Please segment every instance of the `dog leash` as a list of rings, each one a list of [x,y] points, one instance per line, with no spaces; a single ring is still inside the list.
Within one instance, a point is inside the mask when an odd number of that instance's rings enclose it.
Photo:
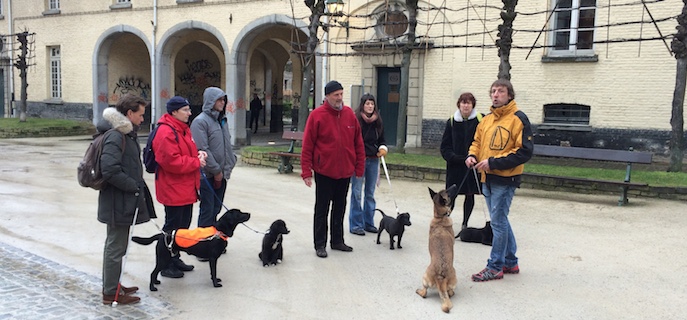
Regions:
[[[203,177],[203,179],[210,188],[210,190],[214,190],[215,189],[209,181],[209,180],[201,168],[200,172]],[[223,202],[215,192],[213,192],[214,197],[221,203],[224,208],[228,211],[230,210]],[[256,233],[262,234],[266,234],[266,232],[262,232],[254,229],[242,222],[241,224],[250,230]]]
[[[393,190],[391,184],[389,175],[384,155],[380,157],[382,163],[386,178],[388,182],[390,189],[390,191],[392,195],[392,199],[394,203],[397,214],[397,215],[400,214],[400,211],[395,199],[395,198],[393,195]]]

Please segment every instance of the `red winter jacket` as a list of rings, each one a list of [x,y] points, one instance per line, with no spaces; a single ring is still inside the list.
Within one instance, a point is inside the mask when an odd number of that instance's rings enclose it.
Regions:
[[[313,171],[333,179],[349,178],[354,175],[358,177],[363,176],[365,163],[365,152],[360,125],[354,113],[350,107],[345,106],[340,110],[333,109],[325,100],[324,104],[312,111],[307,120],[302,144],[301,165],[303,179],[311,177]]]
[[[164,123],[169,125],[159,125],[153,144],[153,148],[158,166],[155,182],[157,199],[161,204],[169,206],[181,206],[195,203],[198,198],[198,192],[200,188],[200,162],[196,145],[192,139],[189,125],[180,121],[166,112],[157,123]],[[176,137],[171,127],[176,130]]]

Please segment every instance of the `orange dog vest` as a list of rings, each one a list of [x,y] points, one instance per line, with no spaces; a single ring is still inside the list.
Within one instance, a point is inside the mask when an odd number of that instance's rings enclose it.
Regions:
[[[179,247],[188,248],[196,244],[200,241],[209,240],[214,237],[218,237],[227,242],[228,237],[222,233],[217,230],[214,226],[210,227],[203,227],[192,229],[178,229],[175,233],[174,239],[176,243]]]

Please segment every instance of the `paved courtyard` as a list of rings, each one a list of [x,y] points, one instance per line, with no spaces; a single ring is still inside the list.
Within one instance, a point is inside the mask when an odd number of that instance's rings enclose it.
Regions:
[[[331,250],[328,259],[317,258],[312,247],[312,214],[315,190],[306,187],[297,174],[279,175],[277,169],[239,165],[231,176],[226,204],[253,213],[248,225],[262,232],[276,219],[284,219],[292,232],[284,238],[285,262],[277,267],[263,268],[258,259],[262,235],[240,226],[229,241],[228,252],[218,262],[218,273],[225,287],[215,289],[211,284],[208,265],[184,254],[181,258],[197,267],[180,279],[160,278],[159,292],[147,291],[148,278],[154,263],[153,246],[131,245],[123,284],[140,286],[141,304],[114,308],[100,304],[100,275],[105,226],[96,220],[97,192],[80,187],[75,179],[76,166],[89,142],[83,137],[0,140],[0,301],[0,319],[206,319],[215,317],[238,319],[545,319],[682,319],[687,286],[676,271],[687,267],[685,237],[687,222],[687,203],[654,199],[632,199],[628,207],[616,207],[617,196],[570,194],[518,189],[510,217],[518,242],[521,273],[486,283],[471,283],[469,276],[483,268],[490,250],[487,246],[457,242],[455,264],[459,280],[450,315],[443,313],[435,290],[425,300],[415,294],[429,260],[427,238],[431,209],[427,186],[440,190],[441,184],[393,180],[393,194],[384,180],[377,191],[378,207],[393,214],[395,199],[401,210],[410,212],[413,225],[406,229],[402,250],[388,250],[388,236],[383,233],[381,245],[375,244],[376,235],[356,236],[346,233],[346,242],[355,249],[351,254]],[[478,200],[469,225],[484,225],[484,202]],[[135,227],[134,235],[148,236],[158,232],[152,222]],[[152,175],[145,176],[151,188],[154,184]],[[163,215],[162,206],[157,206],[159,217]]]

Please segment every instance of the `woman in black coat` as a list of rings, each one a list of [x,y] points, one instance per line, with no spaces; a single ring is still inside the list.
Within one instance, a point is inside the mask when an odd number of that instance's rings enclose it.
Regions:
[[[474,206],[474,195],[481,193],[478,181],[480,176],[478,171],[477,176],[478,180],[475,180],[475,173],[466,167],[465,162],[470,146],[473,142],[476,129],[483,115],[479,113],[475,110],[476,101],[474,96],[470,93],[463,93],[459,98],[457,102],[458,109],[451,118],[447,121],[440,148],[441,154],[447,164],[446,177],[446,186],[447,188],[454,184],[460,187],[458,194],[465,195],[465,199],[463,205],[463,214],[462,229],[466,228],[470,216]],[[452,199],[451,208],[453,210],[456,199]],[[464,178],[467,173],[468,177]]]

